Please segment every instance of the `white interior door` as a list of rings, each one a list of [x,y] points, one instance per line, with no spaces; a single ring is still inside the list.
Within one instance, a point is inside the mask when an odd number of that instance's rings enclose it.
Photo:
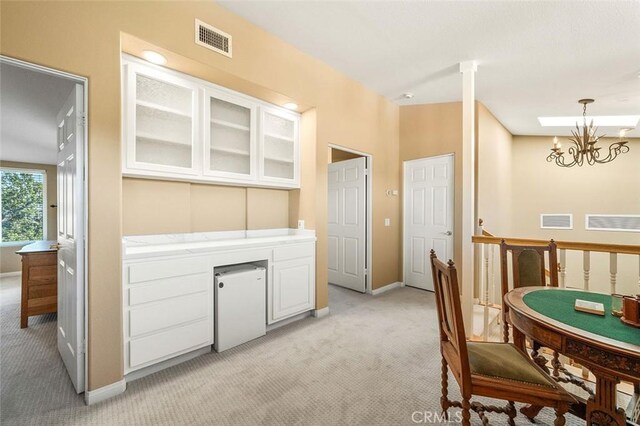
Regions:
[[[445,261],[453,258],[454,185],[454,155],[436,157],[404,162],[404,281],[405,285],[433,291],[434,287],[428,259],[428,252],[433,248],[438,257]]]
[[[83,89],[82,85],[76,85],[57,116],[58,130],[57,180],[58,202],[57,216],[58,222],[58,293],[57,338],[58,348],[77,393],[83,392],[85,384],[84,368],[84,265],[83,164],[84,130]]]
[[[329,247],[328,272],[328,279],[330,283],[365,293],[366,288],[366,161],[364,157],[354,159],[329,164],[328,179],[328,243]]]

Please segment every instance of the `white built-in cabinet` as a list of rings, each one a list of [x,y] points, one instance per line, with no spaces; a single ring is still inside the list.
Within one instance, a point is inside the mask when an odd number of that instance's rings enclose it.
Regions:
[[[315,309],[315,242],[310,241],[299,243],[269,245],[256,240],[257,248],[252,248],[252,244],[247,244],[245,249],[232,248],[226,249],[222,248],[210,253],[169,255],[158,253],[139,259],[124,259],[123,264],[123,306],[124,370],[126,375],[199,349],[207,348],[214,344],[214,273],[216,267],[244,263],[259,263],[267,267],[267,282],[265,298],[267,317],[265,321],[268,326]],[[220,240],[212,240],[219,244]]]
[[[218,183],[247,186],[286,188],[299,188],[300,163],[299,114],[190,76],[149,64],[128,56],[123,58],[123,176]]]

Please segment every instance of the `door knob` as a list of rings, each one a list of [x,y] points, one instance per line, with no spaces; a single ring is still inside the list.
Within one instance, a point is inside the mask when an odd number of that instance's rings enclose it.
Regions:
[[[50,249],[53,249],[58,250],[62,247],[61,246],[59,243],[55,243],[50,245]]]
[[[450,236],[452,235],[452,231],[447,231],[442,233],[444,235]]]

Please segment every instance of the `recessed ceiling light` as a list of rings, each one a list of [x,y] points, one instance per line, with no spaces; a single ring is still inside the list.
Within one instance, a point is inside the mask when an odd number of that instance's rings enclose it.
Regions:
[[[587,123],[591,123],[592,119],[594,126],[605,127],[623,127],[627,128],[632,127],[636,127],[640,119],[640,115],[628,115],[624,116],[587,116],[586,119]],[[566,116],[564,117],[538,117],[540,125],[544,127],[574,127],[577,123],[582,124],[584,120],[582,116]]]
[[[283,105],[283,107],[288,109],[291,110],[296,110],[298,109],[298,105],[296,103],[292,102],[288,102]]]
[[[155,64],[162,65],[166,64],[168,62],[167,61],[166,57],[154,51],[149,50],[145,50],[142,52],[142,56],[148,61]]]
[[[414,96],[414,94],[409,92],[405,93],[401,96],[405,99],[412,99]]]

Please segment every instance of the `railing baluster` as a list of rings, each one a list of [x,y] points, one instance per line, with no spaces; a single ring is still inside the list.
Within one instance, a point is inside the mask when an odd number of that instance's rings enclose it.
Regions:
[[[616,294],[616,290],[617,270],[617,253],[610,253],[610,293],[612,294]]]
[[[584,251],[583,254],[583,262],[584,284],[584,290],[589,290],[590,265],[590,251]]]
[[[482,244],[482,251],[484,266],[483,282],[484,282],[482,298],[484,303],[483,332],[483,337],[484,341],[488,341],[489,327],[489,284],[489,253],[490,247],[486,244]]]
[[[564,249],[560,249],[559,252],[559,285],[562,289],[566,287],[566,250]]]

